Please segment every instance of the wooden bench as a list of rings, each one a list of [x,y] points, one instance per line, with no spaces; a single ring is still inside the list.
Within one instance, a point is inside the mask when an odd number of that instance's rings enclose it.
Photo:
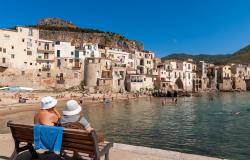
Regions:
[[[77,152],[83,154],[92,159],[96,160],[100,160],[100,156],[105,156],[105,160],[109,160],[109,151],[110,149],[113,145],[113,143],[107,142],[99,143],[98,145],[97,140],[96,133],[97,132],[93,131],[89,133],[83,130],[69,129],[64,128],[63,135],[62,147],[62,151],[64,150]],[[8,127],[10,127],[11,131],[15,144],[15,149],[10,158],[12,160],[16,159],[19,153],[28,150],[30,151],[32,155],[32,159],[34,159],[38,158],[38,155],[36,151],[33,147],[33,125],[28,125],[16,123],[9,121],[7,124]],[[25,146],[20,146],[21,142],[25,142]]]

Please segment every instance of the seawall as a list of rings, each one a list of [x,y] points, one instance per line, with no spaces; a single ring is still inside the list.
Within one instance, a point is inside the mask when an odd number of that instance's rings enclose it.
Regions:
[[[152,148],[122,144],[115,143],[113,148],[111,149],[110,154],[110,160],[220,160],[217,158],[215,158],[197,155],[183,153],[179,152],[164,150]],[[11,154],[14,148],[14,143],[11,134],[0,134],[0,160],[8,159],[8,158]],[[19,159],[30,159],[30,155],[28,153],[24,153],[19,156]],[[50,159],[55,159],[55,156]]]

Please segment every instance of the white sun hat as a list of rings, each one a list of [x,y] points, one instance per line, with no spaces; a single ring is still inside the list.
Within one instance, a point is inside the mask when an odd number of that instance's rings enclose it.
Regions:
[[[63,115],[69,116],[72,115],[76,115],[80,113],[82,109],[81,106],[76,102],[78,101],[73,100],[69,100],[66,104],[66,105],[63,110],[63,112],[62,110]]]
[[[52,108],[56,106],[57,102],[58,101],[54,98],[50,96],[46,96],[42,98],[41,101],[41,109],[45,109],[44,110]]]

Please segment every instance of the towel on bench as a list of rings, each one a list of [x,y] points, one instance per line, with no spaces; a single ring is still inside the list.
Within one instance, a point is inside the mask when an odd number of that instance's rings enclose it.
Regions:
[[[56,153],[60,153],[61,149],[63,133],[63,127],[59,127],[43,125],[34,125],[34,145],[36,150],[41,149],[43,149],[55,152]]]

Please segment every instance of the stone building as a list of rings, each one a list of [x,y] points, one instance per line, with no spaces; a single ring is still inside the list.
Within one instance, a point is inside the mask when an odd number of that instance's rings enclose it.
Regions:
[[[232,78],[232,88],[238,90],[244,90],[244,92],[247,88],[245,79],[248,77],[247,70],[247,66],[239,64],[235,65],[237,64],[231,66]]]
[[[221,65],[223,66],[219,66],[218,69],[217,81],[218,85],[218,89],[222,91],[231,91],[232,89],[232,77],[231,66],[229,65]]]
[[[84,76],[84,83],[87,88],[89,88],[90,92],[100,91],[101,92],[105,92],[112,91],[112,85],[113,83],[111,65],[111,61],[110,59],[96,58],[87,58],[85,59]]]
[[[36,68],[36,58],[37,48],[39,36],[39,30],[27,27],[22,27],[20,26],[15,29],[0,29],[0,67],[3,68],[13,68],[18,69],[22,72],[24,72],[30,69],[32,69]]]
[[[125,90],[125,86],[126,70],[127,70],[126,65],[121,63],[117,61],[112,61],[112,74],[113,82],[112,87],[113,92],[118,92],[123,93]]]
[[[158,69],[158,74],[155,84],[155,88],[158,89],[166,90],[170,90],[174,89],[174,83],[175,82],[171,81],[171,77],[173,76],[172,70],[173,72],[172,66],[170,62],[164,62],[166,63],[158,64],[157,71]]]

